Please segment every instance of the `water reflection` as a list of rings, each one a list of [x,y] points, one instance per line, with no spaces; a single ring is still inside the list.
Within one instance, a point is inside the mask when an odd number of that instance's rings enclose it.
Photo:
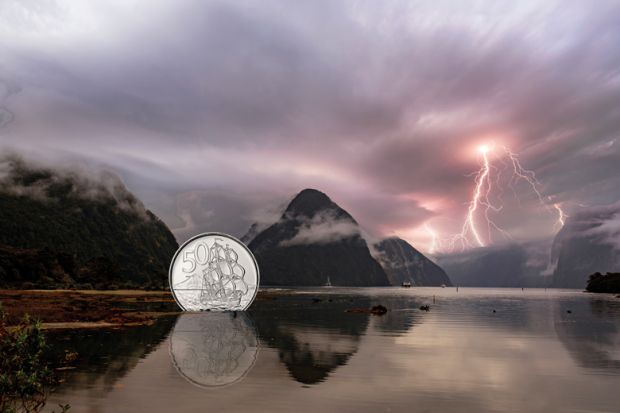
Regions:
[[[390,310],[384,315],[375,318],[374,327],[378,332],[385,333],[396,336],[400,336],[405,334],[415,326],[423,321],[425,314],[419,310],[419,306],[426,301],[421,301],[403,298],[392,298],[388,299],[384,299],[372,305],[379,304],[383,305]]]
[[[88,329],[49,331],[47,340],[51,343],[49,356],[51,360],[58,360],[64,357],[65,352],[74,352],[78,354],[76,362],[79,368],[64,378],[63,388],[67,390],[71,388],[90,388],[100,397],[112,390],[118,381],[136,367],[139,361],[147,357],[168,335],[175,321],[175,317],[162,317],[153,324],[121,329]]]
[[[288,295],[257,301],[250,311],[251,320],[243,314],[186,314],[173,321],[168,335],[164,325],[114,331],[89,339],[90,332],[80,331],[71,340],[82,344],[87,358],[81,358],[70,378],[50,400],[48,412],[60,402],[71,402],[72,411],[101,412],[196,412],[208,405],[213,411],[337,411],[356,412],[393,411],[494,412],[617,411],[617,389],[620,384],[620,299],[562,291],[482,290],[462,289],[459,293],[445,289],[334,289],[299,290]],[[384,316],[344,312],[351,308],[367,308],[380,303],[390,309]],[[429,313],[418,309],[422,304],[431,304]],[[158,344],[167,335],[169,341]]]
[[[247,314],[242,312],[234,313],[228,311],[211,313],[190,313],[179,316],[170,337],[170,355],[173,364],[181,376],[193,384],[202,387],[214,387],[230,385],[239,381],[249,372],[255,363],[258,351],[258,344],[257,335],[252,322]]]
[[[299,383],[311,385],[325,381],[332,371],[348,362],[352,355],[357,352],[362,335],[366,332],[369,316],[365,314],[348,314],[344,310],[355,307],[368,307],[371,301],[366,297],[323,296],[320,302],[312,301],[312,297],[298,296],[296,297],[282,297],[268,305],[259,305],[253,312],[262,341],[269,347],[277,349],[279,359],[286,367],[291,377]]]
[[[381,332],[397,335],[403,335],[423,318],[414,299],[385,297],[376,302],[367,296],[351,295],[329,293],[320,295],[320,298],[309,296],[301,296],[283,297],[266,305],[259,304],[253,311],[260,336],[265,345],[277,349],[279,359],[286,367],[291,377],[299,383],[313,385],[326,381],[334,370],[349,363],[351,359],[358,351],[363,337],[368,331],[370,318],[374,320],[373,327]],[[376,304],[383,304],[390,310],[384,316],[377,316],[361,313],[352,313],[345,311],[354,308],[368,308]]]
[[[590,369],[604,370],[609,373],[620,374],[620,329],[617,321],[620,314],[620,302],[602,299],[594,299],[587,301],[572,301],[564,302],[557,306],[554,316],[554,324],[558,336],[571,355],[580,366]]]

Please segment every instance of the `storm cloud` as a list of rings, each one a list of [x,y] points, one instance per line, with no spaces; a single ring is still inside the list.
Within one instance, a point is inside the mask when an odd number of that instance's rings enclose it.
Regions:
[[[471,174],[481,166],[475,147],[489,141],[508,146],[519,155],[524,167],[536,172],[545,208],[526,185],[515,185],[515,194],[493,218],[518,242],[551,237],[557,232],[556,218],[548,209],[557,203],[570,215],[582,205],[610,204],[620,199],[620,46],[620,2],[601,0],[594,6],[584,1],[284,1],[146,1],[74,2],[53,0],[42,2],[0,2],[0,147],[49,164],[80,162],[106,166],[120,175],[127,186],[169,225],[180,241],[199,231],[218,230],[241,236],[253,222],[267,219],[298,191],[309,186],[321,190],[350,212],[372,236],[399,235],[427,251],[432,240],[425,223],[446,238],[461,230],[474,184]]]

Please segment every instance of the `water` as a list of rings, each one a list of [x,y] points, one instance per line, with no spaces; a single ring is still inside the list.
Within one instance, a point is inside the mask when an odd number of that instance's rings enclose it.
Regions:
[[[71,403],[71,412],[154,412],[240,411],[351,412],[616,412],[620,411],[620,299],[607,295],[593,295],[576,291],[501,289],[440,288],[323,288],[300,290],[274,300],[258,299],[247,314],[188,314],[159,320],[155,325],[131,329],[76,331],[55,334],[52,339],[57,350],[76,349],[80,354],[79,363],[49,401],[49,412],[58,403]],[[345,309],[370,306],[381,303],[391,310],[384,316],[350,313]],[[422,304],[430,304],[429,313],[418,309]]]

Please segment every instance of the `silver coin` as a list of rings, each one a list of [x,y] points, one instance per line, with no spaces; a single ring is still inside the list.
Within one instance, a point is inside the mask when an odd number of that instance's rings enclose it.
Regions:
[[[255,298],[259,285],[259,271],[257,263],[251,251],[240,241],[229,235],[221,233],[204,233],[191,238],[182,245],[173,257],[169,273],[169,282],[172,293],[179,306],[186,311],[204,311],[208,310],[221,311],[242,311],[247,309]]]

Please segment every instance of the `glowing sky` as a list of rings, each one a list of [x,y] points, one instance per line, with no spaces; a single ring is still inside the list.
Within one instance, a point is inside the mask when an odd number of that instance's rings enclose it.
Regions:
[[[507,147],[518,155],[523,167],[536,173],[546,208],[525,182],[518,182],[502,196],[503,209],[491,212],[495,223],[517,240],[545,238],[557,232],[555,204],[568,214],[584,205],[606,204],[620,199],[620,2],[597,0],[595,8],[589,1],[284,1],[136,1],[76,2],[62,1],[22,2],[0,1],[0,147],[50,162],[84,162],[117,170],[131,189],[183,239],[194,233],[211,229],[242,235],[253,220],[269,220],[292,195],[307,186],[323,190],[347,210],[374,235],[399,234],[427,252],[431,247],[433,231],[444,238],[461,232],[475,184],[473,175],[480,167],[480,146]],[[503,242],[501,235],[484,242]]]

